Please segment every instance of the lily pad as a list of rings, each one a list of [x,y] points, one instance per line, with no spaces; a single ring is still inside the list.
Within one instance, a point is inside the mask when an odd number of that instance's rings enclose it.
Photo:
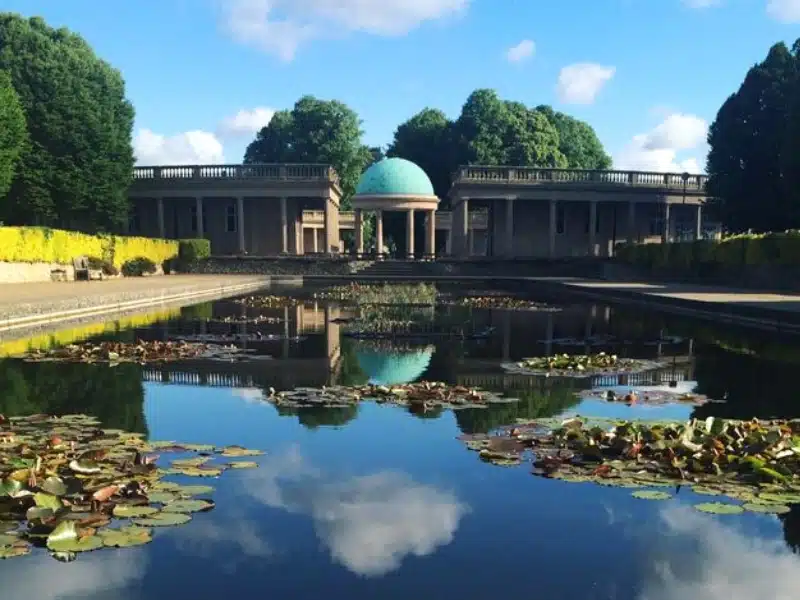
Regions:
[[[137,519],[133,520],[134,524],[144,527],[161,527],[182,525],[189,522],[191,519],[190,515],[184,513],[172,512],[159,512],[147,518]]]
[[[147,494],[148,500],[152,503],[164,504],[173,501],[177,499],[177,497],[174,493],[170,492],[150,492]]]
[[[763,492],[758,494],[758,499],[767,502],[773,502],[777,504],[800,504],[800,494],[784,493]]]
[[[258,467],[258,463],[251,461],[233,461],[225,464],[230,468],[235,469],[245,469],[256,468]]]
[[[51,476],[46,479],[40,486],[42,491],[55,496],[64,496],[67,492],[67,486],[59,477]]]
[[[264,454],[264,452],[260,450],[249,449],[238,446],[228,446],[222,449],[221,455],[225,457],[238,457],[255,456],[259,456]]]
[[[54,552],[86,552],[96,550],[103,547],[103,539],[95,535],[81,538],[60,540],[52,542],[48,541],[47,548]]]
[[[222,469],[209,467],[187,467],[180,469],[174,469],[175,474],[179,474],[194,477],[217,477],[222,474]]]
[[[49,509],[53,511],[57,511],[63,507],[63,502],[56,496],[40,492],[34,495],[34,502],[37,507]]]
[[[179,500],[165,505],[162,510],[166,513],[187,513],[204,512],[213,509],[215,505],[213,502],[201,500]]]
[[[787,506],[778,504],[756,503],[746,503],[741,506],[746,510],[752,512],[770,514],[785,514],[790,512],[792,510]]]
[[[200,485],[187,485],[183,486],[177,486],[174,491],[183,497],[190,497],[210,494],[214,492],[214,488],[210,486]]]
[[[666,500],[672,498],[671,494],[662,491],[650,490],[638,490],[631,493],[632,496],[639,499],[650,500]]]
[[[0,559],[7,559],[25,556],[31,552],[31,545],[21,540],[18,540],[13,543],[5,545],[0,544]]]
[[[691,487],[691,488],[694,493],[701,495],[717,496],[722,495],[721,491],[717,489],[705,486],[699,485],[695,485]]]
[[[694,506],[695,509],[702,512],[714,514],[729,515],[742,514],[745,510],[741,505],[719,502],[710,502],[708,503],[702,503]]]
[[[112,514],[116,517],[121,518],[138,518],[145,517],[160,512],[156,508],[148,506],[140,506],[119,504],[114,507]]]
[[[197,467],[202,465],[211,460],[211,456],[201,456],[187,459],[179,459],[172,461],[171,468],[176,469],[180,469],[188,467]]]
[[[130,547],[147,544],[152,541],[152,531],[144,527],[132,526],[119,529],[109,529],[99,532],[99,536],[105,546],[112,547]]]

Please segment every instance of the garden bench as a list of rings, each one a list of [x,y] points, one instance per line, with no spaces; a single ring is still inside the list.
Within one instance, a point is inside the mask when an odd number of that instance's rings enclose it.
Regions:
[[[103,280],[104,276],[102,270],[90,268],[90,263],[88,257],[84,256],[80,256],[73,259],[73,265],[75,273],[75,281]]]

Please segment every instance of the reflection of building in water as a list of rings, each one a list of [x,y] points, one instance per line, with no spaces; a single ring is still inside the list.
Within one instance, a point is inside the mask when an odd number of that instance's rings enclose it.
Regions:
[[[413,382],[422,377],[430,364],[435,348],[431,345],[418,348],[402,349],[376,349],[363,342],[356,342],[356,355],[359,367],[367,375],[369,383],[376,385],[400,385]]]

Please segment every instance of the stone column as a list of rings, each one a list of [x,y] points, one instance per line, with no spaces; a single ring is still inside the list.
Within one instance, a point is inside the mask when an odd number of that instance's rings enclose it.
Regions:
[[[286,197],[281,197],[280,200],[281,228],[281,252],[285,254],[288,253],[288,220],[287,201]]]
[[[451,222],[451,229],[446,230],[446,240],[445,244],[446,246],[445,251],[448,256],[452,255],[452,221]],[[452,213],[450,218],[452,219]]]
[[[323,252],[327,254],[332,253],[332,241],[334,233],[334,228],[333,211],[334,209],[332,201],[328,198],[326,198],[324,208],[324,231],[323,235],[324,241],[324,247]]]
[[[592,200],[590,203],[589,226],[589,252],[590,256],[597,256],[596,232],[597,226],[597,201]]]
[[[549,258],[554,259],[556,256],[556,244],[557,222],[557,213],[558,205],[556,199],[551,199],[549,202],[549,217],[548,240],[548,252]]]
[[[157,211],[158,227],[159,237],[163,239],[166,237],[165,229],[164,208],[164,201],[162,197],[156,198],[157,206]]]
[[[204,238],[203,206],[203,201],[202,197],[196,197],[196,215],[197,229],[196,233],[198,238]]]
[[[236,199],[237,203],[236,208],[237,215],[238,245],[240,254],[246,254],[245,229],[244,200],[241,196]]]
[[[662,227],[662,243],[668,243],[670,240],[670,208],[669,203],[664,203],[664,215]]]
[[[426,234],[425,255],[429,258],[434,258],[436,250],[435,247],[435,234],[436,230],[435,226],[436,214],[435,209],[428,212],[426,224]]]
[[[407,258],[414,259],[415,255],[414,218],[414,209],[407,210],[407,230],[406,234],[407,254]]]
[[[702,205],[698,204],[696,208],[695,223],[695,232],[694,239],[698,240],[702,239]]]
[[[505,252],[506,256],[511,257],[514,255],[514,225],[513,218],[514,198],[509,196],[506,200],[505,229],[505,235],[506,239],[505,248]]]
[[[629,201],[628,206],[627,240],[628,244],[632,244],[636,242],[638,237],[636,230],[636,203],[633,201]]]
[[[302,207],[298,205],[297,211],[297,215],[295,219],[295,246],[294,250],[297,255],[302,255],[304,252],[304,231],[302,217]]]
[[[376,254],[380,257],[383,253],[383,247],[384,243],[383,236],[383,210],[375,210],[376,228]]]
[[[313,234],[314,232],[313,245],[313,251],[315,254],[319,252],[319,230],[316,228],[312,228]]]
[[[360,255],[364,253],[364,246],[363,223],[363,215],[361,209],[355,209],[355,232],[356,248],[356,252]]]
[[[474,254],[474,230],[471,216],[468,210],[464,211],[467,216],[467,227],[466,256],[469,257]]]
[[[460,202],[456,205],[452,215],[451,228],[451,235],[453,235],[455,244],[454,254],[461,257],[468,256],[469,248],[468,229],[469,231],[469,213],[468,206],[469,202],[468,198],[462,198]]]

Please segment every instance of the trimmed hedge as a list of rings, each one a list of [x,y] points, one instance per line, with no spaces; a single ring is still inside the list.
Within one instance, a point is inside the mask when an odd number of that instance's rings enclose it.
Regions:
[[[618,261],[645,268],[664,268],[699,271],[718,268],[752,266],[800,266],[800,231],[793,230],[779,233],[755,234],[744,234],[727,237],[720,240],[705,240],[659,244],[624,244],[617,247],[616,256]]]
[[[145,257],[157,264],[178,254],[179,242],[174,240],[168,240],[110,235],[94,235],[40,227],[0,227],[0,261],[32,263],[42,262],[68,265],[78,256],[94,257],[119,269],[127,262],[138,257]]]
[[[193,262],[209,258],[211,254],[210,240],[200,238],[198,239],[183,239],[179,241],[178,255],[181,260],[187,262]]]
[[[156,264],[148,258],[144,257],[136,257],[124,263],[121,269],[123,275],[127,277],[136,276],[142,276],[146,274],[154,274],[157,270]]]

